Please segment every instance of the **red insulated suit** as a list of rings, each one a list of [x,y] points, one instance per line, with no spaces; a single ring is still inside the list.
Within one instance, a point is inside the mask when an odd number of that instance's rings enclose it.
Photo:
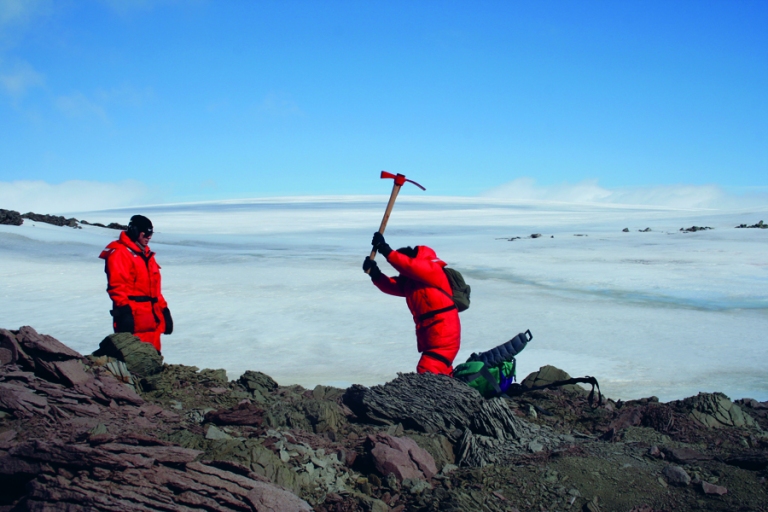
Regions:
[[[380,290],[388,294],[405,297],[415,323],[418,350],[422,355],[417,367],[417,373],[451,374],[453,361],[459,350],[461,329],[458,311],[451,297],[452,293],[450,285],[443,269],[447,264],[439,259],[431,248],[419,245],[415,259],[394,250],[390,253],[386,260],[401,274],[395,278],[382,275],[372,281]]]
[[[127,236],[126,232],[122,232],[117,240],[110,243],[102,252],[99,257],[105,260],[105,268],[108,284],[107,291],[113,302],[113,312],[118,308],[129,306],[133,319],[133,334],[145,342],[150,343],[159,351],[161,350],[160,335],[166,331],[166,322],[163,311],[167,308],[167,304],[161,292],[161,284],[160,267],[149,247],[141,247]],[[117,333],[118,326],[115,321],[114,326]]]

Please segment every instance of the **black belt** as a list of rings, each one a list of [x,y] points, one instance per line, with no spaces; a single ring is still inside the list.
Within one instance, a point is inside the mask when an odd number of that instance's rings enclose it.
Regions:
[[[420,322],[433,317],[441,313],[442,313],[456,309],[458,308],[455,304],[450,306],[436,310],[425,313],[416,318],[419,323]]]
[[[158,302],[158,298],[147,296],[128,296],[128,299],[135,302],[149,302],[154,303]]]
[[[427,352],[423,352],[423,355],[434,359],[444,363],[449,369],[452,365],[452,361],[445,357],[441,355],[431,351],[425,351]]]

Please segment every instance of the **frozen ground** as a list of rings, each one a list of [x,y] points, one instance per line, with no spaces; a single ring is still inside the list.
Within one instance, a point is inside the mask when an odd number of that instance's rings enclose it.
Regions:
[[[737,224],[768,220],[768,209],[722,212],[542,203],[512,204],[490,199],[432,198],[428,200],[400,197],[386,234],[392,246],[426,244],[463,274],[472,287],[472,308],[462,313],[463,341],[458,361],[503,342],[529,328],[535,339],[518,359],[520,377],[548,363],[577,376],[595,375],[608,396],[625,399],[654,395],[665,401],[705,391],[722,391],[732,397],[768,398],[768,230],[734,229]],[[387,200],[383,196],[246,201],[180,205],[71,214],[91,222],[126,222],[134,212],[151,217],[157,232],[151,244],[163,269],[164,289],[176,322],[175,334],[162,338],[166,362],[226,369],[232,379],[249,369],[265,371],[282,384],[377,384],[394,378],[397,372],[413,371],[417,360],[412,321],[403,300],[379,293],[360,269]],[[0,327],[13,328],[29,324],[60,339],[82,353],[91,353],[110,330],[109,303],[100,251],[119,232],[90,226],[77,230],[26,221],[22,227],[0,226]],[[680,227],[711,226],[715,230],[683,234]],[[541,232],[541,239],[524,238]]]

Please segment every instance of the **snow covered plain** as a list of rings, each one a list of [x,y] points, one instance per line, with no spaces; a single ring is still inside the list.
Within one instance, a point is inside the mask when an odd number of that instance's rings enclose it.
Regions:
[[[595,375],[607,396],[626,399],[654,395],[665,401],[708,391],[723,391],[732,398],[768,399],[768,230],[733,228],[739,224],[768,220],[768,208],[738,211],[692,210],[537,202],[517,203],[475,198],[416,198],[400,196],[385,236],[392,246],[427,244],[452,266],[460,270],[472,287],[472,307],[461,314],[463,341],[458,363],[529,328],[535,339],[518,358],[520,378],[548,363],[564,369],[574,376]],[[134,212],[152,218],[156,231],[151,245],[163,270],[164,292],[175,318],[175,334],[162,337],[165,362],[226,369],[231,379],[250,369],[266,372],[282,384],[374,385],[394,378],[397,372],[413,371],[418,360],[412,322],[404,300],[379,293],[360,269],[382,215],[387,197],[322,197],[187,204],[71,214],[91,222],[126,222]],[[23,226],[0,226],[0,327],[15,329],[25,324],[52,335],[86,355],[111,331],[106,281],[99,252],[119,232],[91,226],[79,230],[26,221]],[[683,234],[678,229],[695,225],[716,229]],[[385,274],[393,270],[383,262]]]

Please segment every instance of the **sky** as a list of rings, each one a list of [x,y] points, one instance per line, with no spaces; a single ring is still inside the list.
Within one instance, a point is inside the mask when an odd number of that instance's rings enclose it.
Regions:
[[[388,193],[390,185],[378,179],[381,169],[404,174],[427,187],[426,195],[543,198],[710,207],[767,202],[768,179],[768,3],[763,1],[647,1],[641,2],[503,1],[298,1],[218,2],[206,0],[0,0],[0,207],[56,213],[148,204],[260,197]]]

